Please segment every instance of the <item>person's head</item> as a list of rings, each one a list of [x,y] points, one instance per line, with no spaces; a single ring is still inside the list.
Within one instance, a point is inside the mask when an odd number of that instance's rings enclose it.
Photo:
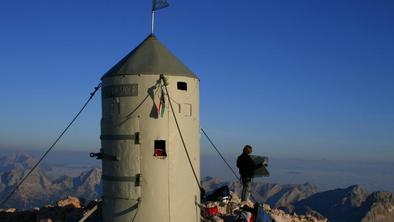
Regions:
[[[252,147],[249,145],[245,145],[243,149],[243,153],[247,154],[251,154],[252,152]]]

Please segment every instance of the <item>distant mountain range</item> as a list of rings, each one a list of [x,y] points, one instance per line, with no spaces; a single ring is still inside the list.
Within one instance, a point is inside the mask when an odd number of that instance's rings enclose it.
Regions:
[[[101,169],[95,168],[83,172],[77,177],[64,176],[58,177],[51,177],[46,172],[50,167],[44,164],[44,165],[37,168],[28,178],[19,189],[11,198],[7,203],[6,206],[21,209],[28,209],[37,206],[41,206],[53,203],[53,202],[68,196],[77,196],[85,199],[88,201],[101,196]],[[25,153],[18,153],[14,155],[0,158],[0,196],[1,200],[14,189],[16,185],[34,164],[38,160]]]
[[[369,193],[361,187],[356,185],[343,189],[336,189],[323,192],[319,192],[317,187],[309,183],[301,184],[285,184],[287,185],[257,182],[252,183],[252,192],[255,199],[259,202],[268,204],[275,208],[279,208],[289,213],[306,214],[325,217],[334,222],[387,222],[394,221],[394,199],[392,193],[382,191]],[[83,198],[87,201],[100,197],[102,192],[101,185],[101,169],[95,168],[84,171],[78,176],[73,177],[64,175],[62,176],[49,176],[46,172],[50,170],[51,166],[44,164],[36,169],[7,203],[7,207],[12,207],[20,209],[29,209],[38,206],[42,206],[53,203],[58,200],[68,196],[75,196]],[[17,154],[0,158],[0,195],[1,201],[10,192],[31,167],[35,164],[37,160],[31,156],[25,153],[17,153]],[[227,182],[217,178],[207,177],[202,180],[203,187],[209,192],[224,185],[228,185],[231,189],[239,194],[241,187],[238,182]]]
[[[317,212],[326,217],[331,221],[340,222],[394,222],[394,201],[393,194],[389,192],[378,191],[378,192],[369,193],[361,187],[356,185],[343,189],[337,189],[314,194],[303,200],[293,203],[293,206],[289,205],[290,209],[290,212],[295,212],[299,214],[304,214],[310,212]]]
[[[252,183],[252,192],[254,197],[258,202],[267,203],[273,207],[281,209],[288,213],[296,213],[300,215],[305,215],[309,214],[319,218],[327,217],[332,222],[394,222],[394,198],[392,193],[381,191],[369,193],[361,187],[356,185],[343,189],[338,189],[322,192],[318,192],[317,187],[308,183],[300,185],[296,184],[288,184],[284,185],[264,183]],[[239,182],[225,182],[218,178],[207,177],[203,179],[203,186],[208,192],[227,184],[231,190],[235,190],[238,194],[241,188]]]
[[[275,208],[284,207],[306,198],[318,192],[318,188],[315,186],[307,183],[300,185],[287,184],[283,185],[279,184],[264,183],[258,182],[253,182],[252,185],[251,191],[255,200],[261,203],[266,203]],[[207,192],[211,191],[225,185],[229,186],[230,190],[232,190],[238,193],[241,193],[241,187],[239,182],[226,182],[218,178],[207,177],[202,179],[202,185]]]

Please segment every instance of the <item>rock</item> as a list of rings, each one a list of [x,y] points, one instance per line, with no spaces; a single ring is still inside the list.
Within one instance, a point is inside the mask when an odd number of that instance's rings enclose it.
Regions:
[[[31,210],[34,212],[38,212],[40,209],[41,208],[35,207]]]
[[[266,211],[270,211],[271,209],[270,205],[266,204],[262,204],[262,208]]]
[[[10,209],[6,209],[4,212],[8,213],[12,213],[16,212],[16,209],[14,208],[8,208]]]
[[[242,202],[241,203],[242,206],[246,205],[251,208],[255,207],[254,206],[254,204],[251,200],[247,200]]]
[[[84,213],[90,207],[82,207],[78,198],[72,197],[68,197],[68,198],[58,201],[58,206],[51,206],[40,208],[35,208],[32,212],[24,211],[19,211],[12,209],[13,212],[0,212],[0,222],[44,222],[77,221],[82,218]],[[206,215],[204,222],[231,222],[235,221],[237,215],[241,213],[242,204],[251,205],[253,206],[253,202],[250,201],[241,203],[234,195],[234,199],[227,203],[225,202],[208,202],[201,205],[207,207],[217,207],[219,213],[216,215]],[[279,209],[272,208],[267,204],[262,204],[261,207],[266,214],[277,222],[327,222],[328,220],[318,215],[309,214],[305,215],[296,215],[298,214],[290,215]],[[101,216],[101,210],[97,210],[96,218],[90,221],[97,221]],[[98,199],[88,204],[91,207],[101,202]],[[375,197],[379,198],[384,195],[380,194]],[[393,205],[387,205],[391,207]]]
[[[261,203],[267,203],[276,208],[280,207],[284,207],[306,198],[318,192],[317,187],[309,183],[301,184],[274,184],[258,182],[252,182],[251,191],[253,194],[255,200]],[[242,189],[242,185],[238,182],[227,182],[220,179],[220,178],[207,177],[202,179],[202,185],[207,192],[208,193],[222,186],[227,185],[230,189],[239,194],[240,194]]]
[[[231,197],[232,197],[230,201],[236,203],[240,203],[241,201],[242,200],[238,197],[237,193],[233,192],[230,191],[230,193]]]
[[[37,215],[37,221],[50,219],[53,221],[77,221],[82,218],[83,214],[83,208],[76,208],[72,205],[66,205],[66,207],[58,207],[60,206],[49,208],[41,208]]]
[[[81,208],[81,203],[79,199],[75,197],[69,196],[65,199],[61,200],[57,202],[57,206],[62,207],[73,206],[75,208]]]
[[[251,208],[255,207],[254,206],[254,202],[250,201],[251,200],[242,202],[241,201],[236,193],[230,191],[232,198],[229,202],[207,202],[203,205],[208,208],[217,207],[219,214],[214,216],[205,215],[203,216],[208,218],[202,221],[207,222],[232,222],[236,220],[237,215],[241,214],[242,210],[241,208],[245,205]],[[319,214],[310,213],[307,215],[298,215],[296,214],[290,215],[279,209],[273,208],[268,204],[263,204],[259,207],[261,207],[266,215],[265,217],[265,221],[271,221],[270,218],[277,222],[328,222],[328,220]]]
[[[36,206],[41,206],[69,195],[76,196],[89,200],[97,198],[101,196],[101,170],[96,168],[83,172],[77,177],[64,176],[58,177],[49,174],[39,166],[31,175],[30,175],[19,189],[8,202],[6,206],[11,206],[20,210],[31,209]],[[17,185],[20,180],[30,169],[32,162],[29,157],[22,156],[3,159],[0,156],[0,168],[4,167],[4,171],[0,169],[0,196],[4,196],[13,187]],[[16,161],[21,161],[15,165],[11,165]]]
[[[8,212],[2,211],[4,212],[0,212],[0,221],[3,222],[35,222],[36,220],[36,213],[27,211],[20,211]]]

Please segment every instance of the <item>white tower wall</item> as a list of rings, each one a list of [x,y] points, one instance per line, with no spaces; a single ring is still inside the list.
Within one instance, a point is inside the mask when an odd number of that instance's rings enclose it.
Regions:
[[[200,221],[199,209],[195,202],[200,200],[200,192],[183,147],[168,100],[165,94],[165,111],[163,116],[154,112],[159,103],[160,97],[165,88],[157,85],[161,73],[133,75],[119,75],[103,78],[101,135],[103,160],[103,214],[105,222],[186,222]],[[169,95],[189,153],[198,178],[200,178],[200,162],[199,89],[199,80],[190,76],[174,75],[170,73],[164,73],[167,79]],[[165,151],[168,156],[154,156],[155,140],[165,141]],[[178,89],[178,82],[186,83],[188,90]]]

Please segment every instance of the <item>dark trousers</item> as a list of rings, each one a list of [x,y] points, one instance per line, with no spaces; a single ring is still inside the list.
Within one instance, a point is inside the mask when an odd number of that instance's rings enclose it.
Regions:
[[[251,186],[251,178],[241,178],[242,186],[241,200],[244,201],[248,200],[249,198]]]

